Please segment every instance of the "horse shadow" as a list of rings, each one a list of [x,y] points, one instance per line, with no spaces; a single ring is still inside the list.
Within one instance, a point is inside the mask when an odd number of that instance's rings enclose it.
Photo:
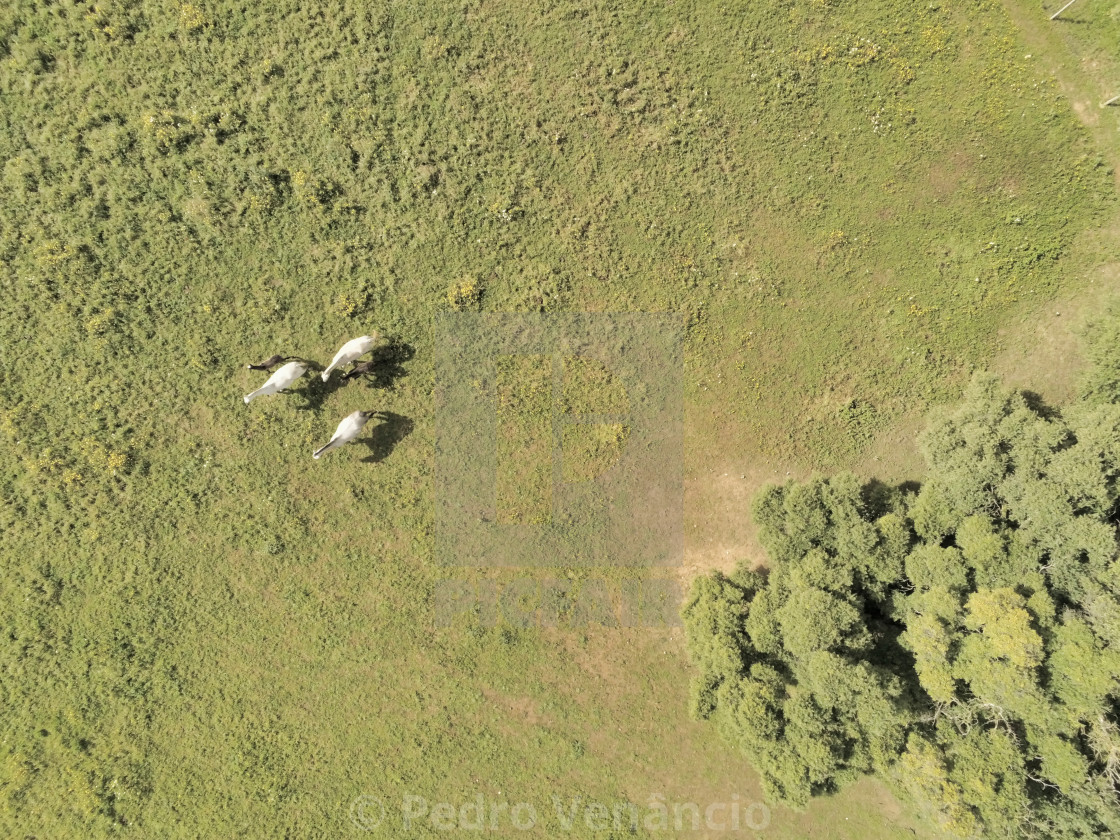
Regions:
[[[370,455],[362,459],[363,463],[377,463],[386,459],[403,439],[413,431],[414,423],[411,418],[392,412],[376,412],[375,417],[383,421],[373,429],[371,434],[357,442],[367,447],[370,451]]]
[[[321,380],[321,373],[325,368],[324,364],[308,363],[308,373],[303,387],[298,389],[292,389],[286,392],[303,400],[303,404],[296,406],[296,410],[303,411],[319,411],[329,396],[339,389],[342,384],[338,376],[332,376],[326,383]]]
[[[370,373],[356,375],[353,379],[362,378],[372,389],[392,389],[399,378],[409,375],[403,365],[415,356],[415,348],[409,344],[392,340],[387,346],[377,348],[372,352],[370,361],[374,364]]]

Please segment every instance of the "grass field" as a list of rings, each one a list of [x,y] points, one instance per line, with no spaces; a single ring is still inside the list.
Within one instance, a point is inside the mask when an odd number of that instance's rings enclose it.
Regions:
[[[522,312],[641,311],[678,313],[684,321],[686,547],[720,540],[711,522],[747,518],[746,498],[723,499],[722,473],[763,478],[779,465],[826,470],[860,463],[875,440],[927,405],[949,398],[1051,299],[1079,296],[1116,252],[1115,111],[1082,125],[1062,85],[1086,84],[1077,51],[1094,54],[1104,79],[1117,16],[1047,37],[1042,53],[999,3],[806,2],[332,2],[13,2],[0,9],[0,492],[0,826],[8,837],[360,837],[347,814],[357,795],[379,796],[391,809],[377,836],[402,836],[392,817],[404,797],[535,804],[540,837],[562,834],[551,800],[715,803],[761,798],[749,764],[685,714],[688,668],[678,630],[433,627],[432,592],[448,571],[433,560],[433,317],[455,309]],[[396,367],[379,381],[336,386],[309,379],[290,396],[240,401],[264,379],[243,365],[279,351],[325,361],[343,341],[377,328],[399,339]],[[774,807],[766,837],[892,837],[926,833],[881,788],[865,782],[800,814]],[[394,413],[368,444],[310,460],[343,415],[363,407]],[[1040,9],[1016,2],[1012,15],[1045,19]],[[576,820],[572,836],[609,836]],[[524,834],[504,819],[496,836]],[[411,834],[442,834],[425,820]]]

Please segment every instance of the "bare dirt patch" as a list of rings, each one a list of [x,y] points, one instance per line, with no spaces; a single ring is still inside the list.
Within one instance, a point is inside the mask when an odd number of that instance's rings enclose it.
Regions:
[[[685,481],[685,534],[684,561],[678,572],[685,586],[696,576],[715,570],[730,574],[740,562],[753,568],[765,564],[765,557],[751,514],[751,503],[756,493],[767,484],[779,484],[794,478],[800,479],[808,476],[808,471],[800,467],[785,467],[765,462],[719,460],[713,455],[709,466],[699,466],[692,477]]]
[[[935,196],[939,198],[947,198],[956,192],[971,170],[972,162],[969,156],[964,151],[958,150],[944,160],[938,161],[931,165],[929,172],[929,182]]]

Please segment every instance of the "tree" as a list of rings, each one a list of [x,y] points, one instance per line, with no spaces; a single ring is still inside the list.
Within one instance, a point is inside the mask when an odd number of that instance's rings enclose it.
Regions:
[[[1089,332],[1089,370],[1079,399],[1058,413],[984,375],[976,377],[957,406],[934,413],[919,442],[928,467],[923,486],[889,488],[843,476],[767,488],[755,499],[754,516],[770,561],[769,570],[699,579],[683,611],[691,653],[699,673],[694,682],[693,714],[713,721],[753,759],[770,797],[798,806],[863,774],[878,773],[951,832],[964,837],[1097,837],[1120,831],[1120,456],[1120,308],[1112,308],[1109,320]]]

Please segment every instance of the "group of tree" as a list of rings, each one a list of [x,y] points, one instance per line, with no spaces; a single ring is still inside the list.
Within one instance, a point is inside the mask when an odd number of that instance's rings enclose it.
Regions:
[[[1057,412],[1029,394],[1007,390],[991,375],[976,376],[957,407],[934,414],[919,442],[928,469],[923,483],[890,487],[844,475],[765,489],[755,500],[754,514],[768,558],[768,569],[699,578],[684,609],[690,652],[699,672],[692,684],[693,715],[711,720],[753,760],[769,797],[797,807],[864,774],[876,774],[952,834],[959,836],[1073,838],[1120,836],[1120,549],[1117,527],[1120,469],[1120,310],[1115,309],[1087,335],[1088,370],[1079,397]]]

